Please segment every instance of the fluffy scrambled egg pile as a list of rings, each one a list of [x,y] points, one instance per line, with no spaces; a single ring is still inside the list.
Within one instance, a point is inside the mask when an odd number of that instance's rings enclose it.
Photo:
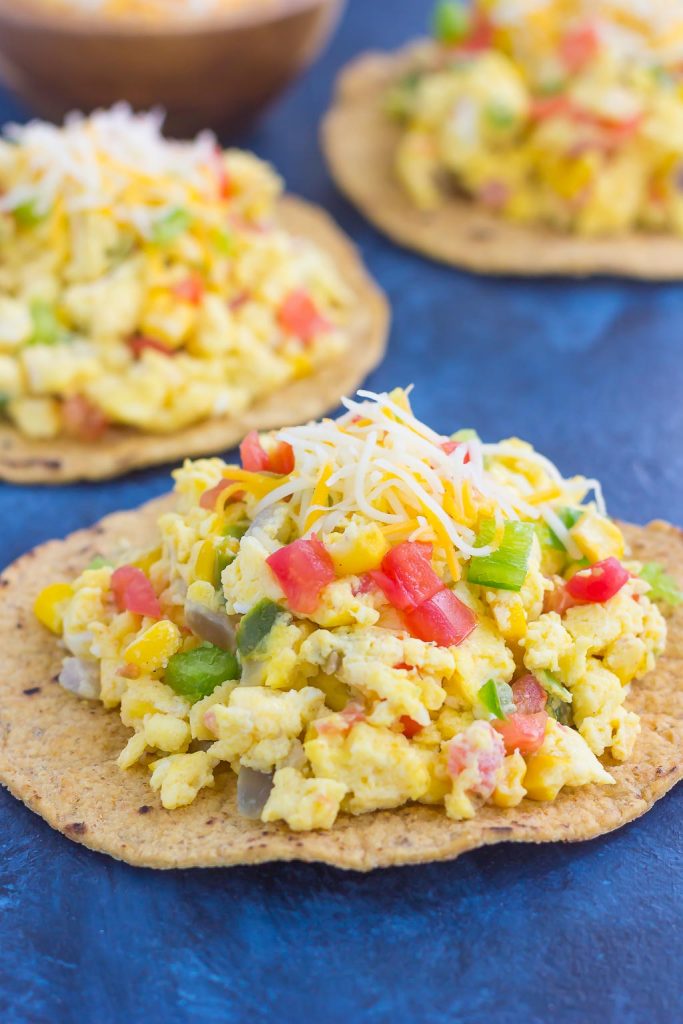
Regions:
[[[404,125],[394,164],[399,178],[414,203],[423,210],[438,209],[453,186],[492,211],[519,223],[540,223],[585,235],[615,234],[632,228],[683,232],[683,196],[680,167],[683,150],[683,17],[679,3],[663,0],[647,4],[634,0],[480,0],[469,9],[454,0],[443,0],[436,9],[435,30],[440,44],[435,66],[407,77],[389,95],[390,109]]]
[[[406,392],[360,393],[340,418],[244,439],[241,467],[213,458],[187,463],[174,473],[177,509],[159,517],[157,548],[122,552],[114,565],[99,559],[70,584],[52,584],[37,598],[36,615],[62,638],[68,653],[60,679],[66,688],[118,710],[131,735],[118,760],[123,770],[144,763],[166,809],[187,805],[224,770],[236,771],[241,812],[302,830],[331,827],[339,811],[358,814],[415,801],[441,805],[453,819],[471,818],[485,802],[512,808],[524,798],[553,801],[562,788],[614,782],[598,758],[606,753],[621,761],[631,756],[639,729],[638,717],[624,706],[630,682],[652,669],[666,642],[665,619],[647,594],[676,596],[659,568],[656,594],[640,564],[626,560],[623,534],[605,512],[598,482],[579,477],[564,480],[551,462],[517,439],[486,445],[470,429],[444,438],[413,417]]]
[[[342,355],[347,343],[344,326],[351,296],[330,258],[307,240],[289,235],[278,223],[276,204],[283,186],[270,167],[245,152],[221,150],[209,132],[188,143],[170,142],[161,135],[161,119],[154,114],[135,115],[123,105],[85,117],[71,116],[61,129],[41,122],[9,127],[0,143],[0,411],[27,437],[50,438],[63,434],[93,441],[112,423],[154,433],[174,431],[210,417],[240,413],[260,397]]]

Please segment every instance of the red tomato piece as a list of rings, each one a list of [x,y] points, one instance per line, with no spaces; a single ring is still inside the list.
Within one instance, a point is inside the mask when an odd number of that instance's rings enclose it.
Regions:
[[[243,467],[246,470],[254,472],[260,472],[268,470],[269,466],[269,459],[268,455],[261,444],[259,436],[256,431],[251,431],[246,436],[240,445],[239,451]]]
[[[505,756],[505,748],[500,736],[487,724],[490,731],[490,744],[488,748],[475,745],[471,736],[467,730],[455,736],[451,741],[448,748],[447,770],[452,777],[456,777],[467,769],[473,769],[473,784],[470,791],[487,800],[495,788],[499,772]]]
[[[517,713],[532,714],[543,710],[547,700],[547,693],[532,674],[526,674],[512,684],[513,699]]]
[[[600,48],[600,39],[594,27],[590,25],[581,25],[566,33],[560,44],[560,56],[565,67],[570,74],[574,74],[578,72],[596,56]]]
[[[532,120],[540,121],[557,116],[566,116],[570,117],[575,115],[576,109],[573,103],[567,96],[561,95],[556,96],[537,97],[532,100],[530,112],[530,116]]]
[[[411,635],[427,642],[433,641],[439,646],[456,646],[465,640],[476,626],[476,619],[472,610],[459,600],[451,590],[445,588],[415,608],[406,610],[403,614],[406,625]]]
[[[615,595],[629,579],[629,574],[617,558],[612,556],[576,573],[566,584],[565,588],[568,594],[578,601],[586,603],[601,603],[605,602]]]
[[[476,11],[473,16],[471,29],[466,39],[459,44],[457,48],[465,52],[475,53],[490,48],[493,43],[493,24],[483,11]]]
[[[403,733],[407,739],[411,739],[423,729],[423,726],[407,715],[400,716],[400,721],[403,727]]]
[[[204,282],[200,275],[196,274],[191,274],[183,280],[179,282],[171,289],[174,296],[180,300],[195,305],[199,305],[203,297],[205,290]]]
[[[283,547],[269,556],[266,560],[286,596],[288,605],[291,610],[303,614],[310,614],[317,608],[321,591],[336,578],[331,557],[318,538],[314,536],[307,540],[301,539]]]
[[[269,454],[269,470],[278,475],[288,475],[294,470],[295,462],[293,449],[289,443],[280,440]]]
[[[511,715],[506,719],[493,721],[493,726],[502,737],[506,753],[510,754],[517,750],[524,756],[534,753],[540,748],[543,742],[548,714],[544,709],[535,713],[529,714],[518,712]]]
[[[118,608],[120,612],[127,611],[157,619],[162,618],[162,612],[154,589],[149,579],[141,569],[130,565],[125,565],[117,569],[112,573],[110,585]]]
[[[546,591],[544,595],[544,601],[543,608],[544,612],[554,611],[561,616],[570,608],[575,606],[581,603],[568,594],[564,581],[558,578],[555,587],[552,591]]]
[[[382,573],[398,584],[403,592],[407,594],[407,604],[399,604],[394,607],[415,607],[432,597],[444,588],[444,584],[430,564],[431,546],[409,541],[405,541],[392,548],[384,558],[381,564]]]
[[[136,358],[140,358],[145,349],[153,350],[170,357],[174,354],[174,350],[160,341],[156,339],[141,335],[135,335],[129,338],[127,342],[133,353]]]
[[[402,611],[415,606],[409,592],[401,582],[380,570],[372,570],[367,574],[370,578],[383,592],[386,598],[394,608]]]
[[[227,487],[232,485],[235,481],[227,479],[222,479],[213,487],[203,492],[199,500],[200,507],[212,510],[214,510],[217,498]],[[238,491],[231,497],[233,501],[241,500],[245,493],[244,491]]]
[[[459,441],[447,440],[439,445],[445,454],[449,455],[464,443]],[[470,454],[468,451],[465,455],[463,462],[466,464],[470,462]]]
[[[107,429],[109,423],[103,411],[82,395],[76,395],[66,399],[63,403],[61,408],[63,426],[66,434],[79,440],[91,442],[100,438]]]
[[[330,325],[326,318],[322,316],[308,293],[301,288],[288,293],[278,311],[278,322],[285,331],[298,337],[305,343],[310,342],[316,334],[329,329]]]

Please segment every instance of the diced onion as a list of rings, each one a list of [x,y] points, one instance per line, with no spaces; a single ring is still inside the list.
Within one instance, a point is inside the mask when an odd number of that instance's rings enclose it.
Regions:
[[[58,678],[59,684],[68,691],[84,699],[93,700],[99,699],[100,693],[100,684],[99,665],[94,662],[87,662],[82,659],[73,657],[66,657],[63,662],[62,669]]]
[[[273,781],[273,774],[261,772],[247,767],[242,766],[239,771],[237,789],[238,811],[247,818],[258,820],[269,797]]]
[[[234,624],[225,612],[216,612],[197,602],[190,602],[186,604],[185,612],[187,624],[194,634],[201,639],[209,642],[227,651],[234,651],[236,630]]]

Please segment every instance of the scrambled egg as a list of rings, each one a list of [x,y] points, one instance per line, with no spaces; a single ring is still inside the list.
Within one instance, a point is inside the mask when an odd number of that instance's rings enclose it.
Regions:
[[[205,786],[223,785],[222,764],[238,775],[238,804],[251,814],[255,797],[244,795],[254,777],[263,791],[255,810],[265,822],[284,820],[291,829],[331,828],[339,812],[360,814],[416,801],[438,805],[453,819],[470,819],[487,803],[505,810],[525,799],[554,800],[564,787],[613,783],[599,757],[631,758],[639,729],[638,716],[626,706],[629,685],[653,668],[666,643],[666,625],[637,562],[623,563],[625,538],[605,511],[596,481],[562,478],[553,465],[516,439],[485,445],[476,436],[441,438],[414,418],[404,391],[353,401],[340,419],[281,431],[256,442],[264,455],[288,446],[287,472],[273,473],[250,466],[226,466],[219,458],[188,462],[175,473],[177,507],[159,519],[157,546],[143,552],[128,548],[111,564],[93,564],[70,584],[52,584],[37,598],[36,615],[61,638],[68,653],[61,684],[115,708],[132,734],[117,762],[124,771],[144,765],[165,809],[190,804]]]
[[[8,128],[0,144],[0,411],[26,436],[48,439],[64,434],[92,442],[112,424],[149,432],[173,432],[205,419],[244,412],[256,399],[342,355],[348,342],[345,332],[349,294],[330,257],[304,239],[291,237],[278,223],[277,204],[283,185],[269,166],[245,152],[221,150],[210,133],[186,143],[164,140],[158,116],[135,114],[123,105],[82,118],[71,118],[62,129],[38,122]]]
[[[677,3],[664,0],[644,5],[636,0],[544,0],[530,5],[519,0],[476,0],[469,13],[458,3],[443,5],[462,12],[454,24],[437,16],[436,28],[439,44],[432,65],[396,84],[388,99],[390,112],[401,120],[403,129],[395,158],[395,170],[410,199],[422,210],[436,209],[447,199],[446,176],[464,193],[493,212],[519,223],[539,223],[583,235],[609,235],[636,229],[683,231],[683,204],[679,168],[683,150],[683,16]]]

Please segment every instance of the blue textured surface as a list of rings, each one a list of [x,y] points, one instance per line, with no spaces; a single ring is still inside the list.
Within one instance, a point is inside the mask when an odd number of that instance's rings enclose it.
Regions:
[[[503,846],[466,855],[453,864],[388,870],[358,877],[322,867],[297,865],[168,873],[135,870],[74,845],[0,790],[0,1019],[4,1024],[247,1021],[499,1022],[671,1022],[681,1019],[683,992],[680,970],[683,788],[678,788],[643,819],[609,836],[574,847]],[[360,245],[371,268],[390,296],[395,320],[389,357],[370,382],[379,388],[415,381],[415,409],[441,431],[472,424],[489,440],[515,432],[540,446],[567,473],[578,470],[601,477],[612,512],[639,522],[658,515],[683,524],[683,364],[680,353],[683,287],[606,282],[488,281],[440,267],[397,249],[374,232],[335,192],[322,166],[316,130],[337,68],[363,47],[391,47],[422,30],[427,5],[410,0],[354,1],[328,55],[243,142],[277,163],[292,189],[328,207]],[[106,484],[55,489],[2,487],[0,491],[0,561],[4,564],[34,544],[165,491],[168,471],[160,468]],[[0,96],[2,119],[22,113]]]

